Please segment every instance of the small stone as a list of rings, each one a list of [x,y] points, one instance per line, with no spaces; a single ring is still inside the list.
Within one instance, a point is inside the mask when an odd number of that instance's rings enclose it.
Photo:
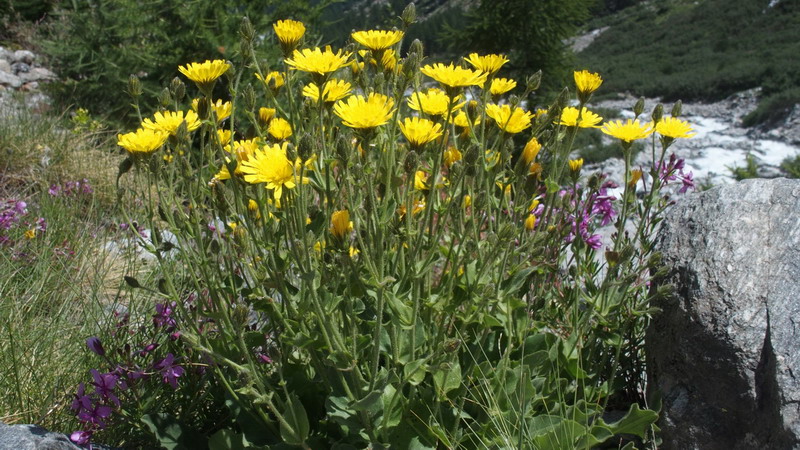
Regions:
[[[28,72],[18,74],[19,78],[24,82],[51,80],[56,79],[56,75],[51,71],[45,68],[33,68]]]
[[[16,75],[29,72],[31,70],[31,66],[25,63],[21,62],[15,62],[11,64],[11,66],[12,72]]]
[[[27,64],[32,64],[36,56],[33,52],[26,50],[18,50],[13,53],[13,61],[17,62],[21,62]]]
[[[5,85],[15,89],[19,88],[23,84],[19,77],[11,73],[5,72],[0,72],[0,85]]]
[[[0,72],[4,72],[11,73],[12,71],[10,63],[7,60],[0,58]]]

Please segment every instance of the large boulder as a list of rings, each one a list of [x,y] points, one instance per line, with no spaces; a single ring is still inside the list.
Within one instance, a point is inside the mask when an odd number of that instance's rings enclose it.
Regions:
[[[649,389],[663,400],[660,424],[665,449],[782,449],[800,447],[800,350],[800,180],[756,179],[718,187],[683,199],[668,213],[659,245],[670,271],[665,281],[677,288],[674,296],[657,304],[663,311],[655,316],[648,330],[647,342]]]
[[[78,450],[82,448],[71,442],[67,436],[58,433],[50,432],[45,429],[35,425],[8,425],[0,422],[0,449],[7,450]]]

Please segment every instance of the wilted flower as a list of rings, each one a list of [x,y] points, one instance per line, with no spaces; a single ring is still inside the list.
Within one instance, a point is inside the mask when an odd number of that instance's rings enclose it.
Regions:
[[[444,152],[443,159],[444,165],[449,168],[451,166],[455,163],[462,160],[462,153],[455,147],[451,146]]]
[[[502,105],[490,104],[486,106],[486,114],[493,119],[502,130],[507,133],[514,134],[518,133],[530,127],[531,125],[532,114],[516,106],[512,112],[511,106],[506,104]]]
[[[367,31],[356,31],[351,34],[353,40],[373,51],[387,49],[401,40],[404,34],[402,31],[392,30],[394,31],[378,30],[371,30]]]
[[[406,118],[398,124],[402,133],[413,147],[421,147],[441,136],[443,132],[440,124],[431,121],[427,119],[423,119],[416,117]]]
[[[351,96],[345,100],[341,100],[334,105],[334,113],[342,119],[344,125],[351,128],[362,129],[370,129],[387,123],[390,119],[393,113],[394,99],[381,94],[372,93],[366,98],[360,95]]]
[[[603,81],[599,74],[590,72],[586,70],[574,71],[574,79],[580,100],[583,102],[587,101],[589,95],[599,88]]]
[[[331,226],[330,230],[333,236],[339,239],[342,239],[353,230],[353,223],[350,219],[349,211],[345,209],[346,210],[338,210],[333,212],[331,216]]]
[[[535,226],[537,219],[535,215],[533,214],[529,214],[524,223],[525,229],[529,231],[533,230]]]

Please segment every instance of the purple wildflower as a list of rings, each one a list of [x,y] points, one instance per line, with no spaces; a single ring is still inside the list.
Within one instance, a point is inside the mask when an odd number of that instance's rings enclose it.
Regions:
[[[694,183],[692,171],[687,173],[683,173],[681,180],[683,185],[679,191],[679,193],[685,193],[689,189],[694,189],[696,188]]]
[[[81,446],[87,446],[90,442],[94,431],[88,430],[79,430],[73,432],[70,436],[70,440],[74,443]]]
[[[182,376],[185,372],[184,368],[178,365],[174,364],[175,357],[172,353],[168,353],[166,357],[160,361],[154,364],[153,368],[161,373],[163,381],[171,385],[173,389],[177,389],[178,378]]]
[[[102,343],[98,337],[93,336],[86,340],[86,344],[89,349],[93,352],[100,356],[105,356],[105,350],[103,347]]]
[[[172,316],[174,308],[175,308],[177,303],[173,302],[170,304],[155,304],[156,313],[153,317],[153,323],[156,328],[162,327],[166,327],[168,331],[174,329],[176,325],[176,321]]]
[[[95,391],[102,399],[112,401],[117,407],[121,406],[118,397],[114,394],[114,390],[117,385],[119,378],[119,376],[112,373],[101,373],[93,368],[90,372],[94,380],[93,384],[95,387]]]

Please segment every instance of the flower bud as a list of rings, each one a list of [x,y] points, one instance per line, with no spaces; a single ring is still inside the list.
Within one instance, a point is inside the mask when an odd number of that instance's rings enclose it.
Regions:
[[[208,98],[203,97],[198,100],[196,111],[198,116],[201,120],[205,120],[209,118],[209,113],[210,111]]]
[[[401,70],[404,75],[407,79],[412,79],[419,70],[420,60],[418,53],[409,53],[403,62]]]
[[[412,24],[416,21],[416,10],[414,2],[408,4],[401,14],[401,19],[403,23],[406,28]]]
[[[424,56],[424,51],[423,44],[417,39],[415,39],[411,44],[408,51],[409,54],[414,53],[416,53],[421,62],[421,60]]]
[[[673,105],[673,107],[671,111],[671,116],[675,118],[679,117],[681,115],[682,111],[682,102],[683,101],[679,100]]]
[[[178,77],[174,77],[170,84],[170,91],[175,101],[180,102],[183,98],[185,94],[185,85]]]
[[[418,157],[417,153],[412,149],[406,156],[404,163],[404,170],[407,175],[410,175],[416,171],[418,161]]]
[[[241,36],[245,41],[252,42],[255,37],[255,32],[252,24],[248,17],[244,17],[241,22],[239,31]]]
[[[136,99],[142,94],[142,90],[141,83],[139,79],[136,75],[131,74],[129,78],[128,85],[128,93],[132,98]]]
[[[654,109],[652,115],[652,121],[656,123],[660,121],[663,116],[663,111],[664,109],[663,104],[659,103]]]
[[[169,107],[172,102],[172,97],[168,87],[167,89],[166,86],[161,92],[159,96],[158,97],[159,103],[162,107],[166,108]]]
[[[540,70],[530,76],[526,80],[526,86],[527,90],[532,92],[537,90],[540,86],[542,77],[542,71]]]
[[[640,97],[635,104],[633,110],[636,117],[640,116],[642,113],[644,109],[645,105],[645,101],[644,97]]]
[[[376,91],[378,92],[382,92],[384,88],[385,82],[385,76],[383,72],[379,72],[373,79],[374,86]]]
[[[248,84],[243,91],[242,97],[245,109],[248,110],[254,110],[256,103],[256,95],[252,84]]]
[[[349,139],[342,134],[337,137],[335,148],[337,156],[340,162],[346,167],[349,161],[351,152],[353,147]]]
[[[298,141],[297,152],[302,161],[306,161],[315,153],[314,150],[315,142],[309,133],[304,132],[300,137]]]
[[[86,342],[87,347],[93,352],[98,355],[103,356],[105,355],[105,351],[101,342],[98,337],[90,337]]]

